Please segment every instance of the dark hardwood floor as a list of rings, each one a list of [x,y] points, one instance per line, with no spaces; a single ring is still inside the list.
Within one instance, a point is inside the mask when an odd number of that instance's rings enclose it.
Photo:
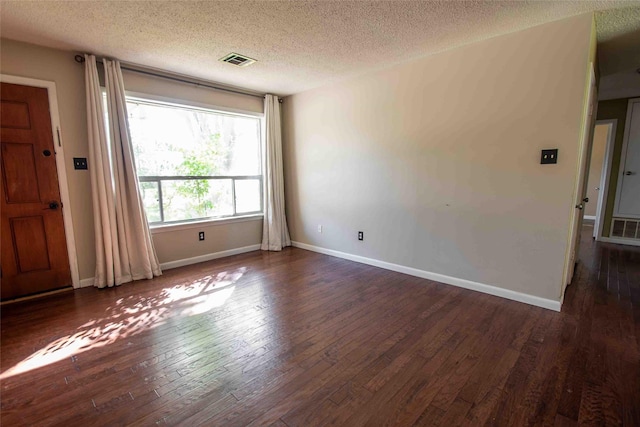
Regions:
[[[1,346],[1,425],[208,425],[212,426],[413,425],[558,425],[640,425],[640,248],[594,243],[585,229],[577,276],[560,313],[290,247],[281,253],[255,252],[165,272],[161,278],[104,290],[89,288],[3,306]]]

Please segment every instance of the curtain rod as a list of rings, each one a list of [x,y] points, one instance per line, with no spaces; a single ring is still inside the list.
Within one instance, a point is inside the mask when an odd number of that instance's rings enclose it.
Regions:
[[[187,84],[190,84],[215,90],[259,98],[265,98],[265,95],[256,94],[213,85],[207,83],[184,79],[170,75],[143,69],[145,67],[133,68],[129,66],[121,64],[121,69],[137,73],[156,77],[174,81]],[[85,63],[85,58],[81,55],[75,55],[74,60],[79,63]],[[96,59],[96,62],[103,63],[102,59]],[[278,98],[278,102],[282,103],[282,99]]]

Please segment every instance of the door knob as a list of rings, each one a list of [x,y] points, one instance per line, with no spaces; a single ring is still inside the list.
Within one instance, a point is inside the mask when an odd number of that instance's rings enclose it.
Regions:
[[[578,204],[580,205],[576,205],[575,207],[580,210],[582,210],[584,208],[583,204]]]
[[[49,203],[49,209],[54,210],[55,210],[59,207],[59,203],[55,201],[53,201]]]
[[[634,172],[630,171],[626,171],[625,174],[626,176],[630,176],[635,174]]]

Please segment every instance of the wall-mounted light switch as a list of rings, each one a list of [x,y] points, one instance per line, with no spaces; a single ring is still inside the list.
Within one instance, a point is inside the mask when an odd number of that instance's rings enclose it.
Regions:
[[[73,157],[74,169],[77,170],[87,170],[88,168],[87,163],[87,159],[85,158],[77,158]]]
[[[558,153],[558,149],[543,149],[541,153],[541,159],[540,163],[543,164],[555,164],[557,163]]]

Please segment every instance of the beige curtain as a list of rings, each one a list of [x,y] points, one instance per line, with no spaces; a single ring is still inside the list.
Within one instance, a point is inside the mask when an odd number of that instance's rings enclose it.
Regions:
[[[266,138],[265,167],[265,199],[263,227],[262,250],[279,251],[284,247],[291,245],[285,214],[284,186],[280,108],[280,103],[276,96],[268,94],[265,98],[265,134]]]
[[[100,287],[113,286],[144,278],[149,278],[162,274],[152,242],[140,194],[128,127],[124,87],[119,61],[104,60],[108,111],[109,133],[108,141],[104,121],[103,101],[99,83],[96,61],[94,55],[85,55],[85,72],[89,137],[89,168],[91,172],[91,178],[96,244],[96,269],[94,285]]]

